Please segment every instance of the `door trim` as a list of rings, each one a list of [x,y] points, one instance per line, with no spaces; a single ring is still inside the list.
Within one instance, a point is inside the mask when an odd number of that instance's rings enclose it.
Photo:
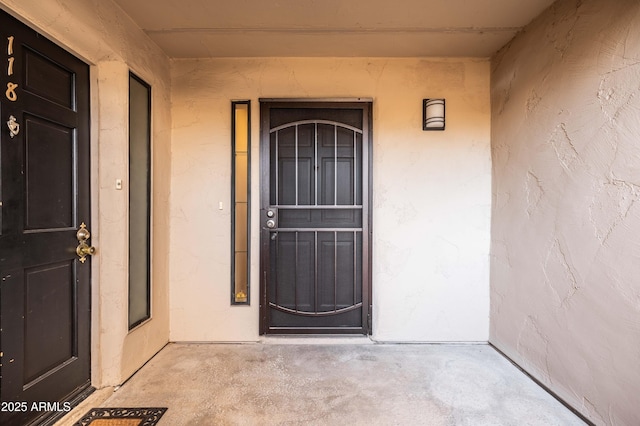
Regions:
[[[274,107],[301,108],[322,108],[326,109],[351,107],[363,110],[364,119],[363,128],[363,146],[368,146],[362,160],[363,167],[367,167],[367,177],[363,179],[363,232],[362,255],[362,276],[363,308],[362,329],[343,328],[327,329],[323,334],[359,334],[372,335],[372,208],[373,168],[372,154],[373,148],[373,98],[259,98],[260,108],[260,159],[260,211],[259,215],[260,237],[260,284],[259,335],[269,334],[269,306],[267,298],[267,284],[270,272],[269,241],[267,229],[264,225],[267,218],[266,211],[269,204],[270,164],[270,123],[269,110]],[[297,328],[293,330],[279,329],[277,334],[320,334],[316,331]]]

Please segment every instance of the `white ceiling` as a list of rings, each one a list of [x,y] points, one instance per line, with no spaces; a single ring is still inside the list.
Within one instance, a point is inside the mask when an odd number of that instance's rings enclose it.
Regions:
[[[114,0],[169,56],[174,58],[295,56],[390,57],[452,56],[488,57],[504,45],[525,25],[552,4],[554,0],[225,0]]]

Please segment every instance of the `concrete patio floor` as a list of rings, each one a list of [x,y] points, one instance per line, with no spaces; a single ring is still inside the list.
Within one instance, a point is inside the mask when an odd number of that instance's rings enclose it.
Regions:
[[[472,426],[489,425],[582,425],[586,424],[488,345],[441,345],[373,344],[366,340],[328,340],[324,341],[276,338],[248,344],[169,344],[119,389],[101,389],[55,426],[71,425],[92,407],[169,407],[158,424],[162,426],[199,425],[466,425]]]

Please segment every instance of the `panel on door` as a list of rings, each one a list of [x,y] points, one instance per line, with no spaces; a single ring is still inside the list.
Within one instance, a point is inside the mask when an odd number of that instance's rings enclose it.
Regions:
[[[262,332],[267,333],[368,333],[369,299],[368,264],[368,181],[369,171],[368,104],[289,104],[262,103],[263,127],[262,256],[263,264]]]
[[[89,70],[86,64],[0,10],[0,43],[4,43],[1,63],[8,64],[1,72],[0,85],[8,91],[0,90],[0,166],[1,231],[0,238],[0,340],[1,364],[0,395],[4,408],[0,415],[2,425],[24,425],[64,413],[70,409],[69,402],[90,387],[90,262],[79,262],[76,250],[79,243],[76,234],[82,222],[90,226],[89,173]]]

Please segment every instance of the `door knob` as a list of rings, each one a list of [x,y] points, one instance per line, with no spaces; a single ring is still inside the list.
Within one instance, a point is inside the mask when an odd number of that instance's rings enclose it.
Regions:
[[[79,259],[83,264],[86,260],[86,256],[90,255],[94,255],[96,251],[95,247],[91,246],[88,246],[85,242],[81,242],[76,249],[76,253],[81,258]]]
[[[82,223],[76,234],[77,239],[79,243],[76,249],[76,253],[79,257],[80,262],[83,263],[86,261],[86,256],[90,255],[94,255],[96,252],[96,247],[90,246],[85,242],[91,237],[89,230],[87,228],[85,223]]]
[[[272,219],[270,219],[266,221],[266,226],[271,229],[275,228],[276,224],[274,220]]]

